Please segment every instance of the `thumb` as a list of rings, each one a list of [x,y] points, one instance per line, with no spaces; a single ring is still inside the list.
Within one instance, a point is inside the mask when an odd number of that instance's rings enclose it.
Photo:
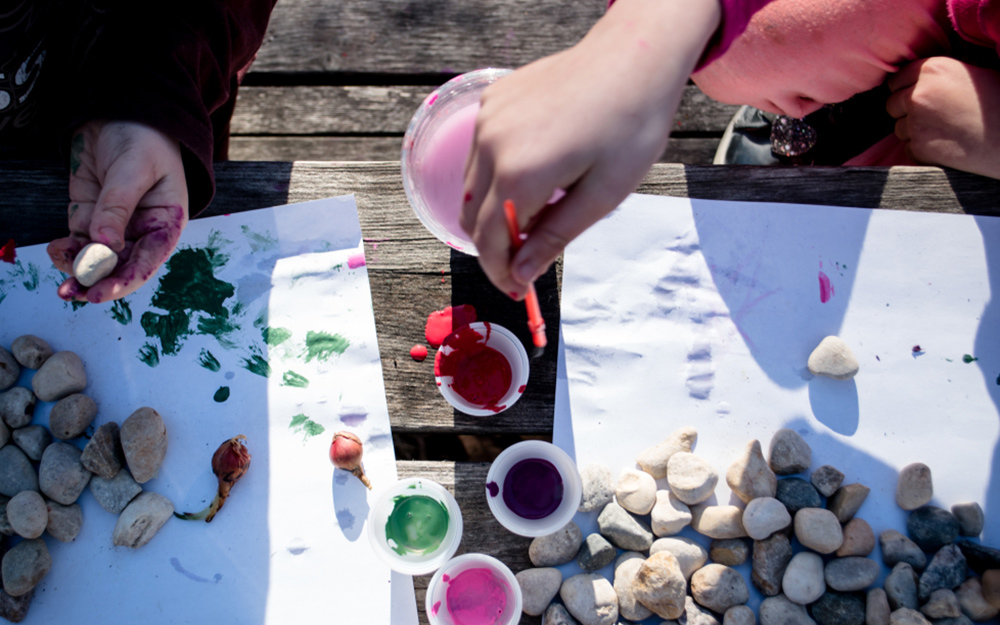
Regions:
[[[90,222],[89,233],[91,240],[105,244],[118,253],[125,247],[125,230],[139,202],[155,183],[152,173],[152,168],[145,166],[141,159],[134,158],[133,153],[131,158],[125,156],[115,159],[106,173]]]

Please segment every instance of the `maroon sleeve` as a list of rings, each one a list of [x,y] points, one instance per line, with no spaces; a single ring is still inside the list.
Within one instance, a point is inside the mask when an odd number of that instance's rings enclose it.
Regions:
[[[130,0],[113,2],[99,13],[98,25],[88,39],[79,43],[69,106],[73,109],[69,131],[91,118],[145,123],[178,140],[182,149],[192,217],[205,208],[214,194],[213,160],[227,156],[217,153],[217,145],[225,149],[230,116],[238,84],[237,74],[249,65],[263,40],[275,0],[180,0],[170,3],[151,3]]]
[[[956,30],[963,38],[977,45],[988,47],[1000,53],[1000,0],[948,0],[948,6],[950,19]]]

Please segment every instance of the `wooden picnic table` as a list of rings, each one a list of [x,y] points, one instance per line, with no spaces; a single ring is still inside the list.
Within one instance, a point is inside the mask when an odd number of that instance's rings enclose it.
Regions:
[[[428,313],[455,304],[473,304],[481,317],[508,327],[529,345],[523,306],[510,301],[489,284],[474,258],[449,250],[423,227],[409,207],[402,187],[399,161],[382,162],[229,162],[217,166],[218,194],[202,217],[354,193],[362,227],[389,413],[394,433],[411,433],[429,436],[463,434],[533,436],[546,439],[552,435],[559,319],[559,265],[551,270],[537,283],[550,344],[543,357],[533,361],[528,388],[518,404],[494,418],[472,418],[456,412],[442,399],[434,383],[431,358],[418,364],[408,356],[411,345],[424,342],[424,326]],[[655,165],[637,192],[708,199],[782,202],[991,215],[1000,215],[1000,181],[932,167],[863,168],[811,168]],[[0,238],[14,237],[19,246],[43,243],[66,234],[67,174],[62,168],[35,163],[0,162]],[[527,554],[529,539],[510,534],[490,515],[484,487],[489,464],[431,460],[397,462],[398,476],[431,478],[453,491],[462,509],[466,531],[459,552],[479,552],[496,556],[516,572],[531,567]],[[430,576],[414,578],[421,623],[427,622],[423,612],[423,593]],[[524,617],[522,623],[540,623],[540,618]],[[927,244],[933,244],[933,233],[928,233]]]

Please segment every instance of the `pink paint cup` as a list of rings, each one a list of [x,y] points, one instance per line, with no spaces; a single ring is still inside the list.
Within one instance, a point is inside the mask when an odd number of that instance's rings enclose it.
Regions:
[[[523,606],[522,592],[516,578],[509,568],[497,559],[484,554],[470,553],[453,558],[438,569],[427,586],[425,604],[426,614],[430,625],[514,625],[519,622]]]
[[[489,68],[472,71],[453,78],[429,95],[414,114],[404,137],[401,161],[403,184],[408,199],[418,218],[435,237],[457,250],[477,256],[475,246],[458,223],[464,195],[464,168],[471,146],[482,91],[489,85],[513,70]]]

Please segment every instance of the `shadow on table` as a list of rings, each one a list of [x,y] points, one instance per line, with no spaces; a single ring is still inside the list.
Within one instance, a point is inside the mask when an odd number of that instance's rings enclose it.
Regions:
[[[237,163],[221,162],[214,165],[217,191],[211,203],[198,217],[205,217],[288,204],[290,182],[293,162],[241,162]]]

